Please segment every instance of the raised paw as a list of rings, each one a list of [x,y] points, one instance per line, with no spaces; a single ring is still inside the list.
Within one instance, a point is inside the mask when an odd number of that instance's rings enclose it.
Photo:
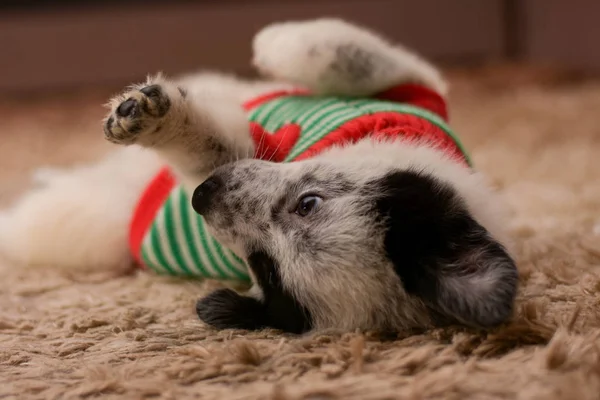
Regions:
[[[330,58],[330,48],[339,43],[347,44],[353,40],[352,34],[363,34],[362,30],[342,20],[333,18],[323,18],[314,20],[281,22],[268,25],[256,34],[253,40],[253,64],[263,75],[272,76],[285,75],[292,66],[302,62],[302,70],[309,64],[313,69],[315,62],[319,63],[321,58]]]
[[[383,40],[369,31],[339,19],[324,18],[315,20],[278,23],[266,27],[255,36],[253,43],[253,64],[261,74],[279,80],[288,81],[305,86],[313,91],[340,94],[356,94],[355,92],[369,92],[373,90],[372,83],[381,69],[389,68],[389,49]]]
[[[176,104],[184,99],[184,90],[164,84],[152,84],[137,87],[122,94],[111,100],[111,110],[104,121],[104,131],[106,139],[114,143],[127,145],[136,143],[145,144],[143,139],[159,133],[161,129],[169,120],[176,116],[172,109],[182,109]],[[149,140],[150,144],[156,140]]]
[[[316,93],[359,96],[372,95],[404,82],[420,83],[432,88],[441,93],[445,93],[446,86],[437,69],[411,51],[400,46],[392,44],[387,38],[366,28],[340,19],[324,18],[307,21],[291,21],[269,25],[256,34],[253,41],[253,64],[261,74],[279,81],[291,82],[307,88]]]

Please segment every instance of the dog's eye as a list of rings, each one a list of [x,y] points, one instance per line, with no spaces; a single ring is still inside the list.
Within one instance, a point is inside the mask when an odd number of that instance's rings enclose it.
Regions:
[[[323,200],[322,198],[314,195],[307,195],[300,199],[295,211],[300,216],[304,217],[316,211],[320,206]]]

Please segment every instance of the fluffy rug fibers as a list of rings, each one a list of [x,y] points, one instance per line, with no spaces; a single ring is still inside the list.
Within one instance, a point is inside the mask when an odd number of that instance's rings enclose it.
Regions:
[[[211,331],[198,320],[193,309],[196,299],[219,283],[182,281],[129,271],[94,271],[84,274],[52,268],[22,268],[0,260],[0,398],[29,399],[113,398],[218,399],[488,399],[597,399],[600,395],[600,82],[532,78],[519,69],[499,74],[453,73],[450,117],[480,169],[489,174],[514,211],[508,223],[514,236],[521,279],[516,315],[511,323],[492,332],[473,332],[460,327],[382,337],[372,334],[324,332],[298,337],[273,332]],[[82,94],[16,99],[0,101],[0,203],[5,207],[28,185],[29,173],[40,165],[66,166],[98,157],[111,146],[103,142],[99,121],[104,111],[100,106],[110,93],[87,92]]]

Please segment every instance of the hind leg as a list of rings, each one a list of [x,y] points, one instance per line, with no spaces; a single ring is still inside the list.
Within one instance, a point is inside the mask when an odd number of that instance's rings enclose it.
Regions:
[[[155,154],[136,147],[119,149],[97,163],[83,166],[70,170],[46,170],[37,174],[41,184],[27,193],[10,208],[0,212],[0,252],[13,262],[30,266],[54,266],[67,269],[104,270],[129,268],[132,262],[127,243],[129,221],[138,197],[150,178],[157,172],[161,164]]]
[[[443,95],[446,91],[446,84],[435,67],[402,46],[392,44],[382,37],[368,30],[337,19],[319,19],[308,21],[278,23],[266,27],[256,35],[253,42],[254,64],[263,75],[305,86],[317,93],[327,94],[368,96],[400,84],[410,82],[425,85]]]

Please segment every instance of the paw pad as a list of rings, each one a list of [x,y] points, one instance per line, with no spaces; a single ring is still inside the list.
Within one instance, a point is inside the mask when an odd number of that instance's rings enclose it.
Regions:
[[[126,93],[122,96],[126,99],[115,106],[107,118],[104,126],[104,130],[107,140],[119,144],[131,144],[136,142],[140,136],[146,132],[153,132],[155,127],[160,124],[160,119],[166,115],[171,106],[171,100],[165,91],[160,85],[154,84],[142,88],[138,90],[133,90]]]
[[[126,117],[134,113],[134,112],[137,107],[137,101],[131,98],[130,98],[119,105],[116,111],[117,116],[122,117]]]
[[[140,89],[140,92],[147,96],[155,99],[159,99],[162,95],[162,91],[159,85],[150,85]]]

